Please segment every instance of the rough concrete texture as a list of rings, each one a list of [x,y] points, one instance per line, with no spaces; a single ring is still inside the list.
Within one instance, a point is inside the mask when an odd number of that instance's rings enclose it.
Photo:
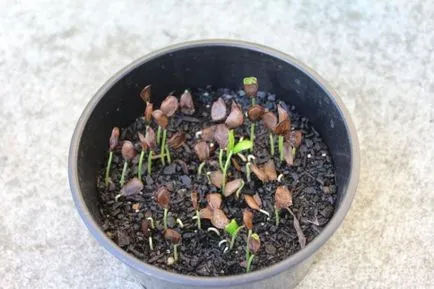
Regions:
[[[183,41],[204,38],[224,38],[249,40],[279,49],[296,57],[316,70],[338,90],[352,115],[358,131],[361,147],[361,178],[355,202],[342,227],[327,244],[299,288],[433,288],[434,256],[434,177],[433,173],[434,155],[434,3],[430,1],[219,1],[118,1],[48,1],[0,1],[0,124],[2,140],[0,144],[0,288],[139,288],[126,267],[100,247],[87,231],[74,208],[67,182],[67,157],[69,141],[79,115],[94,92],[115,72],[135,59],[155,49]]]

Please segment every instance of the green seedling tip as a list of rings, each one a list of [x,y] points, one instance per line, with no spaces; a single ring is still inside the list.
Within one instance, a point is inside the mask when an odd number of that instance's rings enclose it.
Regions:
[[[235,219],[232,219],[230,223],[227,226],[226,224],[225,231],[228,233],[232,236],[234,236],[237,232],[237,228],[238,230],[239,226],[236,221]]]
[[[236,144],[232,150],[234,154],[238,153],[245,150],[251,149],[253,146],[253,142],[250,140],[242,140]]]
[[[255,77],[247,77],[243,79],[243,83],[244,85],[248,85],[257,84],[257,78]]]

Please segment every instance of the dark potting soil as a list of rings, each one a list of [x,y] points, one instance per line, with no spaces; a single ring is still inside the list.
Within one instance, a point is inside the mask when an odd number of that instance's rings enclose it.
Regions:
[[[123,160],[119,151],[114,152],[111,174],[111,178],[116,186],[106,189],[104,182],[106,160],[102,160],[97,186],[101,200],[100,209],[102,217],[102,227],[106,234],[124,250],[147,263],[169,271],[190,275],[205,276],[216,276],[240,274],[245,272],[245,254],[247,234],[246,228],[241,230],[235,242],[234,248],[225,252],[226,245],[218,245],[222,239],[230,239],[227,233],[220,230],[221,236],[206,230],[213,225],[207,220],[202,219],[202,230],[198,230],[196,221],[192,219],[195,213],[190,198],[191,191],[195,189],[200,195],[200,208],[206,207],[206,194],[220,191],[209,183],[205,175],[197,176],[199,161],[192,148],[196,142],[195,133],[200,130],[213,124],[210,117],[211,104],[219,97],[223,97],[229,110],[231,101],[235,99],[246,112],[250,104],[250,99],[242,90],[235,92],[228,89],[216,89],[208,88],[191,91],[195,102],[196,112],[193,116],[185,116],[179,111],[171,118],[168,130],[168,137],[179,130],[185,132],[187,137],[185,145],[177,150],[171,149],[172,163],[162,167],[159,158],[152,161],[152,174],[148,176],[144,160],[142,180],[145,186],[140,194],[114,200],[120,189],[119,181],[123,165]],[[252,173],[252,181],[243,188],[242,193],[252,195],[257,192],[262,200],[262,208],[270,213],[271,218],[267,221],[267,216],[258,212],[254,212],[254,231],[261,237],[261,249],[252,264],[252,271],[266,267],[285,259],[301,249],[294,226],[293,218],[285,209],[280,212],[281,219],[279,226],[275,227],[274,210],[274,194],[277,186],[284,184],[292,191],[293,203],[291,208],[298,220],[308,244],[318,235],[333,215],[336,198],[335,171],[331,156],[326,145],[307,119],[299,115],[293,106],[287,104],[293,128],[303,132],[303,140],[296,154],[293,166],[289,167],[278,159],[277,141],[274,160],[278,174],[283,173],[282,184],[276,181],[263,184]],[[156,204],[153,193],[160,185],[164,185],[171,191],[168,227],[177,230],[183,238],[178,249],[179,261],[168,266],[168,258],[173,256],[173,246],[163,238],[163,210]],[[260,120],[256,125],[254,154],[258,165],[264,163],[270,158],[268,132]],[[222,209],[229,219],[235,218],[242,225],[242,212],[247,206],[241,197],[238,201],[234,195],[223,199]],[[145,120],[140,116],[129,126],[121,129],[121,140],[131,140],[139,151],[137,132],[145,133]],[[141,222],[151,215],[157,222],[157,229],[152,231],[154,249],[150,250],[147,237],[141,232]],[[277,98],[273,94],[257,92],[257,103],[276,113]],[[237,139],[242,136],[249,138],[250,121],[245,117],[244,126],[235,130]],[[128,167],[126,180],[137,176],[138,154]],[[229,180],[238,177],[245,179],[243,174],[231,167]],[[211,161],[204,168],[208,171],[216,170],[218,166]],[[181,229],[176,222],[176,218],[180,218],[185,226]],[[157,131],[156,123],[150,125]],[[213,159],[218,159],[214,152]]]

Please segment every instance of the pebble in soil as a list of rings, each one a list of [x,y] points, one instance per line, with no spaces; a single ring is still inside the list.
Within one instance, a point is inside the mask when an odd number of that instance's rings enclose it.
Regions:
[[[206,194],[220,191],[215,186],[208,184],[207,178],[196,174],[199,162],[192,148],[196,142],[195,133],[203,128],[213,124],[210,118],[211,103],[219,97],[224,99],[229,110],[231,100],[236,100],[246,112],[250,104],[250,100],[242,90],[236,92],[228,89],[214,89],[207,87],[192,92],[195,101],[196,113],[191,116],[186,116],[179,112],[171,118],[168,128],[168,137],[179,130],[186,133],[186,145],[177,150],[171,150],[172,163],[162,167],[159,159],[153,160],[152,175],[148,175],[146,170],[147,166],[144,161],[142,180],[145,186],[141,194],[114,199],[120,189],[119,183],[123,162],[119,151],[114,152],[111,175],[114,184],[105,189],[104,180],[105,161],[102,160],[97,186],[101,200],[100,207],[103,231],[121,247],[143,261],[166,270],[189,275],[206,276],[216,276],[240,274],[245,272],[244,264],[247,233],[245,229],[241,230],[232,250],[224,252],[225,244],[219,247],[218,243],[225,238],[229,240],[228,235],[222,231],[220,236],[206,230],[211,225],[209,221],[202,219],[202,230],[197,230],[196,221],[191,219],[196,214],[189,199],[193,188],[200,194],[200,208],[206,207]],[[335,170],[328,148],[308,120],[297,113],[294,107],[287,104],[292,122],[292,128],[303,131],[303,141],[297,152],[293,166],[289,167],[278,160],[277,145],[274,159],[278,173],[284,175],[282,182],[293,192],[293,204],[291,208],[300,221],[301,228],[308,243],[318,235],[333,215],[336,198]],[[257,192],[262,200],[262,208],[272,215],[271,221],[263,214],[255,212],[253,229],[261,238],[261,248],[252,265],[252,270],[257,270],[271,265],[284,259],[300,250],[292,216],[282,209],[280,224],[276,228],[274,220],[274,193],[279,183],[273,182],[263,184],[252,174],[252,181],[243,188],[243,194],[253,194]],[[160,185],[165,185],[171,192],[168,226],[181,233],[182,240],[178,250],[180,258],[176,264],[167,265],[167,259],[173,255],[173,247],[164,239],[162,227],[163,211],[155,202],[153,193]],[[256,125],[255,154],[258,165],[270,159],[268,132],[260,120]],[[236,200],[234,195],[223,199],[222,209],[230,219],[235,218],[240,225],[242,221],[242,212],[246,205],[242,200]],[[130,140],[134,143],[138,143],[137,132],[145,133],[145,120],[140,116],[136,121],[126,128],[122,128],[120,140]],[[148,239],[141,231],[141,223],[149,214],[156,220],[157,229],[152,231],[154,250],[149,250]],[[276,95],[260,91],[257,95],[257,103],[276,113]],[[137,175],[138,154],[128,166],[126,181]],[[243,136],[248,137],[250,132],[250,121],[246,118],[243,126],[235,130],[237,137]],[[237,172],[232,166],[228,179],[239,177],[245,178],[244,173]],[[205,167],[205,171],[215,169],[215,162],[210,161]],[[184,225],[182,229],[176,224],[176,218],[181,219]],[[157,128],[153,122],[151,126],[156,130]],[[213,159],[217,159],[214,152]]]

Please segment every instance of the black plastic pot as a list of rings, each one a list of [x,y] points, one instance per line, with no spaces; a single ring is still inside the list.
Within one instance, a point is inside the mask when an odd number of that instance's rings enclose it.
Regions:
[[[92,234],[104,248],[138,273],[147,288],[202,288],[206,287],[223,288],[293,288],[306,274],[316,252],[332,235],[341,224],[349,209],[355,193],[359,174],[359,153],[356,133],[349,115],[337,94],[313,71],[293,58],[278,51],[259,45],[237,41],[217,40],[208,40],[179,44],[150,54],[137,60],[116,74],[97,92],[85,109],[76,127],[71,144],[69,158],[69,179],[73,197],[79,213]],[[256,75],[259,81],[261,90],[272,92],[282,99],[295,105],[299,112],[310,119],[313,125],[319,132],[330,149],[336,168],[338,195],[337,209],[333,217],[318,237],[297,253],[283,261],[267,268],[243,275],[216,278],[194,277],[168,272],[144,263],[121,249],[103,233],[100,227],[100,217],[96,187],[97,171],[106,154],[108,135],[113,126],[125,127],[143,113],[143,102],[138,96],[141,89],[147,84],[152,84],[153,101],[158,106],[163,97],[171,90],[181,91],[185,88],[203,87],[210,84],[216,87],[240,88],[241,80],[247,75]]]

